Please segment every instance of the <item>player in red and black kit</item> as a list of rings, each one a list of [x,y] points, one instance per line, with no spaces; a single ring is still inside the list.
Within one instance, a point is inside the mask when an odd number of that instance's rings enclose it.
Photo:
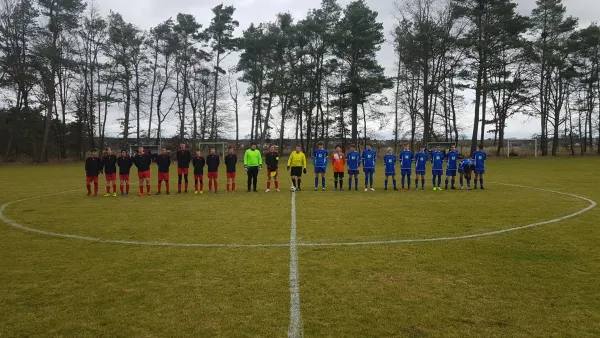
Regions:
[[[216,154],[214,147],[210,147],[210,152],[206,159],[209,183],[209,189],[208,193],[211,193],[213,184],[214,184],[215,192],[216,194],[218,191],[218,186],[217,182],[218,176],[218,168],[220,164],[220,158],[218,154]]]
[[[133,160],[127,153],[124,149],[121,152],[121,156],[117,159],[117,163],[119,167],[119,171],[120,191],[121,196],[129,196],[130,185],[129,183],[130,169],[133,164]],[[127,187],[124,194],[124,184]]]
[[[201,151],[197,150],[195,155],[192,160],[194,168],[195,193],[198,194],[198,192],[203,193],[203,173],[206,162],[205,158],[201,155]]]
[[[227,184],[227,188],[226,192],[230,192],[230,185],[231,183],[232,192],[235,192],[236,184],[235,180],[236,178],[236,174],[237,156],[233,147],[229,147],[229,153],[225,156],[224,160],[226,167]]]
[[[267,172],[268,176],[267,187],[266,192],[270,192],[271,180],[273,177],[276,191],[279,192],[278,171],[279,156],[277,152],[275,152],[275,145],[271,144],[268,152],[265,157],[265,162],[267,166]]]
[[[138,169],[139,187],[140,192],[138,196],[144,196],[143,188],[145,183],[148,196],[151,195],[150,186],[150,170],[151,158],[149,154],[145,153],[143,147],[139,147],[138,152],[133,158],[133,162]]]
[[[91,189],[91,183],[94,182],[94,196],[97,196],[98,188],[98,176],[102,171],[102,162],[98,155],[98,150],[92,150],[90,156],[86,160],[85,164],[86,178],[86,185],[88,193],[87,195],[90,196],[92,192]]]
[[[180,143],[180,148],[177,152],[176,156],[177,156],[178,167],[177,171],[178,177],[178,194],[181,194],[182,174],[185,181],[185,193],[189,192],[188,191],[188,181],[189,165],[192,157],[190,151],[186,149],[186,145],[184,143]]]
[[[116,167],[117,159],[116,155],[112,152],[111,148],[106,148],[104,155],[102,159],[102,165],[103,165],[106,182],[106,193],[103,197],[107,197],[111,196],[110,189],[112,182],[113,194],[114,198],[117,196],[116,191]]]
[[[166,195],[170,195],[169,175],[169,171],[171,160],[170,155],[167,151],[166,148],[162,148],[160,154],[156,156],[155,161],[158,166],[158,190],[156,194],[160,196],[162,188],[162,182],[165,181],[166,191]]]

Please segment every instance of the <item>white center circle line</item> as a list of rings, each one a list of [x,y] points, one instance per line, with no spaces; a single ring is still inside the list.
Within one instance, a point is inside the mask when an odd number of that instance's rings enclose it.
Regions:
[[[445,241],[476,238],[496,235],[562,221],[582,214],[592,209],[596,206],[596,202],[588,198],[574,194],[557,191],[553,190],[506,183],[493,183],[495,184],[535,190],[563,195],[586,201],[590,204],[584,208],[573,213],[549,220],[504,229],[481,233],[465,235],[428,238],[420,238],[376,241],[323,242],[305,243],[298,241],[295,246],[309,247],[346,246],[386,245],[393,244]],[[10,218],[5,215],[5,211],[8,206],[16,203],[34,199],[80,191],[83,189],[75,189],[66,191],[36,196],[12,201],[5,203],[0,206],[0,220],[12,227],[25,231],[49,236],[81,240],[103,243],[148,246],[194,247],[248,248],[289,247],[290,243],[256,244],[200,243],[157,242],[151,241],[117,240],[86,236],[53,232],[27,227]]]

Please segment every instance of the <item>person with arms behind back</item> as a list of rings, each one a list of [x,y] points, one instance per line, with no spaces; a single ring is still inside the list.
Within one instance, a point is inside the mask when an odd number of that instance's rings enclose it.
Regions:
[[[161,195],[162,186],[162,182],[165,182],[166,191],[166,195],[170,195],[169,173],[171,161],[170,155],[166,148],[162,147],[160,155],[156,156],[155,161],[158,167],[158,190],[156,195]]]
[[[204,167],[206,163],[205,158],[201,154],[201,152],[198,148],[195,155],[192,160],[193,165],[194,169],[194,180],[195,194],[203,194],[203,177]]]
[[[459,155],[456,150],[455,145],[452,145],[450,151],[446,154],[446,158],[447,164],[446,170],[445,189],[448,190],[449,177],[451,177],[451,190],[457,189],[455,187],[455,179],[457,172],[458,157]]]
[[[432,171],[432,175],[433,189],[434,191],[439,190],[441,191],[441,177],[443,173],[443,164],[444,154],[440,151],[440,147],[436,145],[436,149],[431,153]],[[436,178],[437,180],[437,186],[436,183]]]
[[[358,189],[358,178],[360,167],[361,160],[360,154],[356,149],[356,145],[351,145],[349,149],[350,150],[346,156],[346,161],[348,169],[349,179],[349,191],[353,190],[352,189],[352,181],[354,178],[355,186],[355,191],[359,190]]]
[[[227,194],[230,190],[231,185],[231,191],[235,193],[236,185],[236,172],[237,160],[238,162],[237,156],[233,147],[229,147],[228,152],[224,159],[225,164],[226,168],[226,177],[227,181],[226,190]]]
[[[315,177],[315,185],[314,190],[316,191],[318,190],[319,176],[321,177],[322,185],[322,190],[325,191],[326,180],[325,176],[327,167],[328,157],[328,151],[324,148],[324,144],[321,140],[317,145],[317,149],[314,150],[312,157],[312,162],[314,167]]]
[[[271,144],[269,148],[269,152],[265,155],[265,163],[267,167],[267,173],[268,179],[267,184],[267,188],[265,192],[270,192],[271,180],[274,179],[275,188],[277,192],[279,192],[278,169],[279,160],[279,156],[275,149],[275,145]]]
[[[209,154],[206,158],[207,172],[208,170],[209,187],[208,194],[212,193],[212,189],[214,184],[214,192],[218,194],[218,182],[217,184],[218,176],[218,170],[220,163],[220,158],[216,151],[214,147],[210,147]]]
[[[399,157],[400,164],[401,168],[401,187],[404,191],[405,183],[405,179],[407,179],[407,189],[410,190],[411,188],[411,183],[412,163],[414,158],[413,153],[409,148],[409,144],[407,142],[404,146],[404,150],[400,152]]]
[[[129,196],[130,186],[129,182],[130,174],[130,169],[133,164],[132,158],[127,154],[126,150],[122,150],[120,156],[117,161],[119,168],[119,174],[120,190],[121,196]]]
[[[290,155],[287,166],[287,170],[290,171],[292,183],[292,191],[301,191],[301,178],[303,173],[306,174],[306,158],[305,154],[301,150],[301,146],[297,145],[295,150]]]
[[[375,172],[376,152],[377,151],[373,150],[370,144],[367,144],[365,149],[362,154],[361,159],[362,157],[363,166],[365,177],[365,191],[368,191],[368,185],[370,185],[370,191],[376,191],[373,187],[373,176]]]
[[[95,184],[94,185],[94,196],[97,196],[98,190],[98,177],[102,170],[102,162],[98,155],[98,151],[95,149],[93,149],[90,154],[87,158],[85,164],[86,178],[86,182],[87,194],[89,197],[92,193],[91,187],[91,183]]]
[[[339,191],[343,191],[343,184],[345,167],[346,161],[344,153],[341,150],[341,146],[337,145],[335,148],[335,152],[332,156],[332,160],[334,175],[334,179],[335,191],[337,191],[339,186]]]
[[[393,182],[393,190],[398,191],[397,187],[396,174],[396,170],[395,165],[396,161],[396,157],[393,153],[393,149],[388,147],[388,151],[386,155],[384,156],[385,174],[384,189],[388,191],[388,180],[391,175]]]
[[[103,197],[107,197],[111,196],[110,189],[112,183],[112,188],[113,192],[112,196],[117,197],[116,188],[116,173],[117,169],[116,167],[117,159],[116,155],[112,152],[111,148],[106,148],[104,155],[102,159],[103,170],[105,175],[106,183],[106,193]]]
[[[150,176],[150,169],[151,159],[150,154],[146,153],[143,147],[138,147],[138,153],[134,156],[133,161],[138,170],[139,188],[139,196],[144,196],[144,182],[146,186],[147,195],[151,195]]]
[[[258,149],[256,143],[252,143],[251,148],[246,151],[244,157],[244,167],[248,174],[247,189],[248,192],[257,192],[257,181],[258,173],[262,168],[262,155]]]
[[[426,169],[426,165],[428,160],[428,156],[427,152],[426,147],[421,149],[421,151],[416,154],[415,159],[416,164],[415,165],[415,171],[416,175],[415,182],[415,190],[418,190],[419,177],[421,180],[421,189],[424,190],[425,179]]]
[[[180,147],[176,154],[176,157],[178,165],[177,171],[178,177],[178,189],[177,194],[181,194],[182,176],[183,176],[185,183],[184,190],[186,194],[188,191],[188,182],[189,166],[192,156],[190,152],[186,147],[186,144],[182,143],[181,142]]]
[[[485,172],[485,161],[487,157],[486,153],[482,144],[478,145],[478,151],[473,152],[472,158],[474,161],[475,167],[474,171],[475,175],[474,182],[474,188],[477,189],[478,178],[479,180],[481,190],[484,190],[483,181],[483,176]]]

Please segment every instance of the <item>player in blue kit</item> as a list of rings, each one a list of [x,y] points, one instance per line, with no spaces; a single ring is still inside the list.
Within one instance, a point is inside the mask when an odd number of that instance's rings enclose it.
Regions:
[[[315,191],[318,190],[319,176],[321,176],[322,185],[322,189],[324,192],[326,182],[325,175],[328,162],[328,151],[324,147],[323,142],[318,142],[317,147],[313,153],[312,160],[314,168],[315,176]]]
[[[471,174],[472,172],[475,168],[475,164],[469,159],[464,159],[464,160],[460,162],[459,166],[458,171],[460,174],[460,182],[461,190],[465,189],[464,188],[463,183],[463,178],[466,179],[467,183],[467,190],[471,190],[470,184],[471,180]]]
[[[433,190],[442,190],[440,186],[441,184],[441,177],[443,173],[443,164],[444,154],[440,151],[440,147],[436,145],[436,149],[431,153],[432,171],[433,179],[432,177],[433,186]],[[436,177],[437,179],[437,186],[436,183]]]
[[[357,152],[355,146],[351,145],[348,153],[346,157],[346,161],[348,169],[349,180],[348,183],[349,191],[351,191],[352,184],[352,180],[354,177],[355,186],[355,190],[358,190],[358,178],[360,166],[361,161],[359,152]]]
[[[415,181],[415,190],[418,190],[418,186],[419,178],[421,179],[421,186],[422,190],[424,190],[426,167],[426,166],[428,159],[428,155],[426,149],[427,148],[421,148],[421,151],[416,154],[415,159],[416,164],[415,167],[416,176]]]
[[[447,166],[446,169],[445,190],[448,190],[449,177],[451,177],[451,189],[455,190],[455,178],[457,174],[458,164],[458,158],[459,154],[456,150],[455,145],[452,145],[450,151],[446,155]]]
[[[401,187],[404,191],[405,183],[405,179],[408,179],[407,184],[408,190],[410,190],[411,184],[411,178],[413,157],[413,152],[409,150],[409,144],[404,144],[404,150],[400,152],[399,157],[400,164],[401,170]]]
[[[473,152],[472,158],[474,161],[475,167],[474,171],[475,175],[474,182],[474,188],[477,189],[477,181],[479,178],[480,188],[484,191],[483,180],[483,176],[485,172],[485,166],[486,154],[483,149],[483,145],[478,145],[478,151]]]
[[[370,185],[370,190],[374,192],[373,183],[373,177],[375,170],[376,155],[376,151],[372,149],[370,144],[367,144],[365,149],[362,154],[362,159],[365,176],[365,191],[368,191],[367,186]]]
[[[396,173],[395,165],[396,161],[396,157],[393,153],[393,149],[392,148],[388,148],[388,152],[387,153],[384,157],[385,173],[385,183],[384,181],[385,190],[388,190],[388,180],[390,176],[392,177],[394,189],[396,191],[398,191],[397,187],[396,178],[395,179]]]

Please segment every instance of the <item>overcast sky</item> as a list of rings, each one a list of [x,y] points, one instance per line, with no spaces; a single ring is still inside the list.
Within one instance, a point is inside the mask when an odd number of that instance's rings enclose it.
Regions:
[[[194,15],[199,23],[206,27],[210,22],[212,15],[211,9],[223,1],[215,0],[167,0],[95,0],[102,13],[107,14],[111,10],[122,14],[123,18],[143,29],[148,29],[171,17],[175,18],[178,13],[188,13]],[[237,9],[233,17],[240,22],[239,34],[251,23],[274,21],[277,13],[290,12],[294,18],[299,19],[304,18],[309,9],[320,7],[320,0],[236,0],[222,3],[226,5],[232,5]],[[391,43],[391,32],[395,24],[393,0],[366,0],[370,7],[379,13],[379,19],[384,25],[387,42],[383,45],[378,57],[379,61],[386,69],[386,73],[390,76],[394,76],[394,55]],[[600,0],[562,0],[567,9],[567,14],[579,18],[581,26],[586,26],[600,17]],[[531,118],[519,117],[508,122],[507,137],[528,138],[539,131],[538,120]],[[469,136],[473,123],[472,119],[473,113],[472,105],[468,101],[469,105],[461,113],[461,125],[466,129]],[[240,136],[246,135],[250,127],[250,113],[245,101],[241,115]],[[107,131],[114,136],[119,133],[119,126],[116,120],[123,112],[115,111],[108,117],[111,122],[107,127]],[[535,0],[516,0],[520,13],[529,15],[535,6]],[[173,121],[167,129],[167,133],[175,134],[177,123]],[[392,128],[377,133],[381,136],[390,137]],[[235,65],[236,58],[233,54],[227,62]],[[340,5],[345,6],[349,0],[339,0]]]

